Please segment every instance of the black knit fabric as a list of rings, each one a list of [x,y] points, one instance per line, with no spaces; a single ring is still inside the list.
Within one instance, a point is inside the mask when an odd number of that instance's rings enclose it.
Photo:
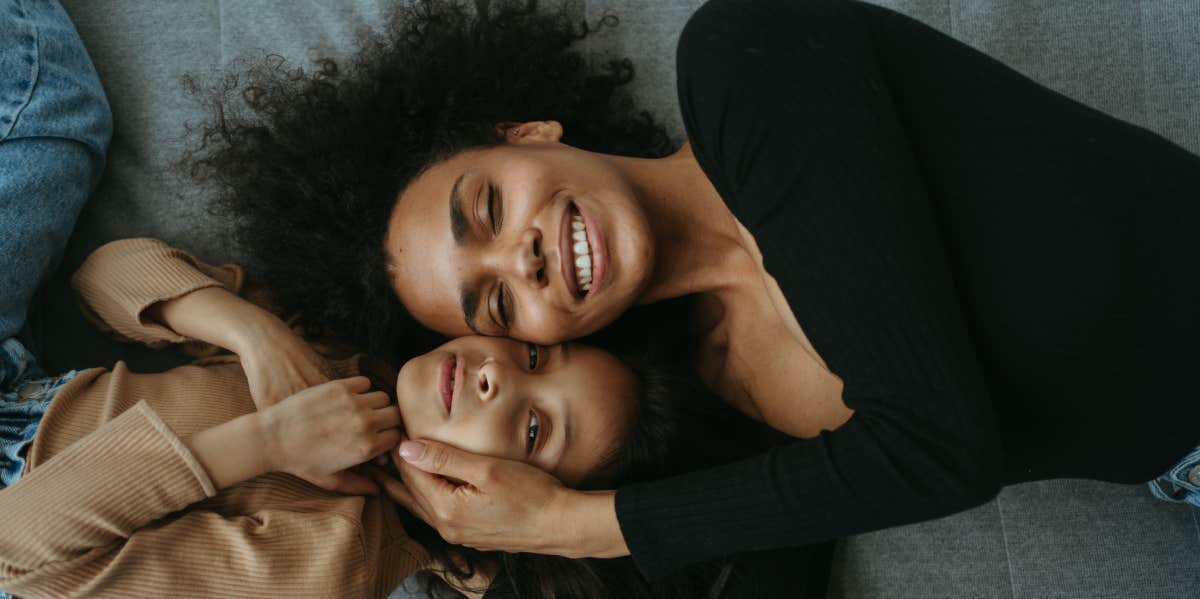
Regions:
[[[716,0],[700,8],[685,27],[678,45],[678,90],[685,125],[700,165],[740,221],[752,232],[802,328],[831,369],[845,380],[844,402],[857,413],[846,425],[813,439],[792,442],[749,460],[669,479],[624,487],[617,494],[617,517],[637,565],[651,577],[690,563],[747,551],[802,545],[945,515],[986,502],[1006,483],[1064,476],[1134,483],[1156,477],[1200,441],[1200,402],[1189,375],[1200,331],[1196,228],[1200,220],[1200,159],[1150,132],[1108,117],[1036,84],[998,62],[911,19],[874,6],[830,0]]]

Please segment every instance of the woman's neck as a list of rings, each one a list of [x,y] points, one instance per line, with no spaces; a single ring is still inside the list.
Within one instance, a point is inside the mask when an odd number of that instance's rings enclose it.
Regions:
[[[687,143],[674,154],[660,159],[640,159],[606,155],[626,175],[646,213],[655,245],[655,268],[649,284],[636,303],[646,304],[691,294],[715,291],[729,285],[733,274],[727,267],[729,253],[742,250],[736,220],[700,167]]]

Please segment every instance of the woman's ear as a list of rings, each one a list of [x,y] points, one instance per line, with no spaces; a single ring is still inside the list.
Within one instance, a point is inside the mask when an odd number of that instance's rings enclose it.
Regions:
[[[497,134],[503,137],[506,142],[513,144],[555,142],[560,142],[564,131],[560,122],[550,120],[548,121],[513,122],[501,122],[496,124]]]

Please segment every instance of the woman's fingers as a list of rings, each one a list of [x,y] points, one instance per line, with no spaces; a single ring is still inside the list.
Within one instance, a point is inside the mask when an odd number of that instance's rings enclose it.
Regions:
[[[419,504],[403,483],[381,469],[373,466],[363,466],[364,470],[368,473],[372,480],[376,482],[382,490],[397,503],[423,520],[428,520],[423,507]]]
[[[494,458],[480,456],[434,441],[404,441],[399,448],[400,457],[413,466],[428,473],[460,480],[478,488],[483,488],[490,479]]]

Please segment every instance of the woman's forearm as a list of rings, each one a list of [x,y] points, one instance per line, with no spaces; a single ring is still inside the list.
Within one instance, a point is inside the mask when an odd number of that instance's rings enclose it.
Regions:
[[[273,467],[268,454],[263,451],[262,442],[264,438],[259,413],[251,413],[197,433],[183,441],[204,468],[215,487],[219,491],[271,471]]]
[[[566,532],[561,546],[549,552],[572,558],[592,557],[597,558],[613,558],[631,555],[621,531],[615,508],[615,491],[576,492],[567,495],[561,511],[561,530]]]

